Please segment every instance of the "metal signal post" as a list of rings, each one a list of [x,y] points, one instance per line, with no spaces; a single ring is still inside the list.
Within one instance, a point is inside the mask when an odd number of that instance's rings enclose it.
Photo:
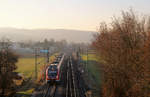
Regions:
[[[49,63],[49,48],[47,48],[47,63]]]
[[[37,59],[38,55],[37,52],[37,48],[35,48],[35,81],[37,78]]]

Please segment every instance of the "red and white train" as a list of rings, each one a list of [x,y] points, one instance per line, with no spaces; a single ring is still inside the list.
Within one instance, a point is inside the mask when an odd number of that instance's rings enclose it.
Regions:
[[[49,83],[53,83],[54,82],[59,83],[60,82],[61,74],[61,69],[62,63],[64,59],[65,54],[64,56],[64,54],[59,54],[61,55],[57,56],[54,62],[50,64],[46,70],[46,82]]]

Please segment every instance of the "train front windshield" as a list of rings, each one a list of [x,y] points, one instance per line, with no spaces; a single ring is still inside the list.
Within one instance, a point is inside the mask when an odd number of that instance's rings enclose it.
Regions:
[[[48,70],[48,76],[51,78],[56,78],[57,74],[57,66],[53,65],[55,66],[50,66]]]

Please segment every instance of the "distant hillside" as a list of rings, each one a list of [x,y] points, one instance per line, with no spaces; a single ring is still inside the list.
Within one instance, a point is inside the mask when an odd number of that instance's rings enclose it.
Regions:
[[[7,38],[11,39],[13,41],[26,41],[30,40],[35,41],[41,41],[45,39],[45,38],[50,39],[61,40],[65,39],[66,40],[69,42],[90,42],[92,38],[94,33],[95,33],[97,32],[87,31],[74,30],[58,29],[34,29],[32,30],[28,29],[24,29],[8,28],[0,28],[0,38],[6,37]]]

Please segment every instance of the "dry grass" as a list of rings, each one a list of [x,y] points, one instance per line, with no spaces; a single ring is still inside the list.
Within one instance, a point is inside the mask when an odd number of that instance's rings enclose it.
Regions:
[[[16,64],[18,68],[17,68],[16,72],[18,72],[22,74],[26,77],[28,77],[26,78],[30,77],[34,75],[35,62],[35,58],[19,58],[18,63]],[[43,58],[38,58],[38,60],[39,62],[45,59]],[[43,65],[44,64],[40,64],[39,63],[38,68],[39,71],[39,67]]]

